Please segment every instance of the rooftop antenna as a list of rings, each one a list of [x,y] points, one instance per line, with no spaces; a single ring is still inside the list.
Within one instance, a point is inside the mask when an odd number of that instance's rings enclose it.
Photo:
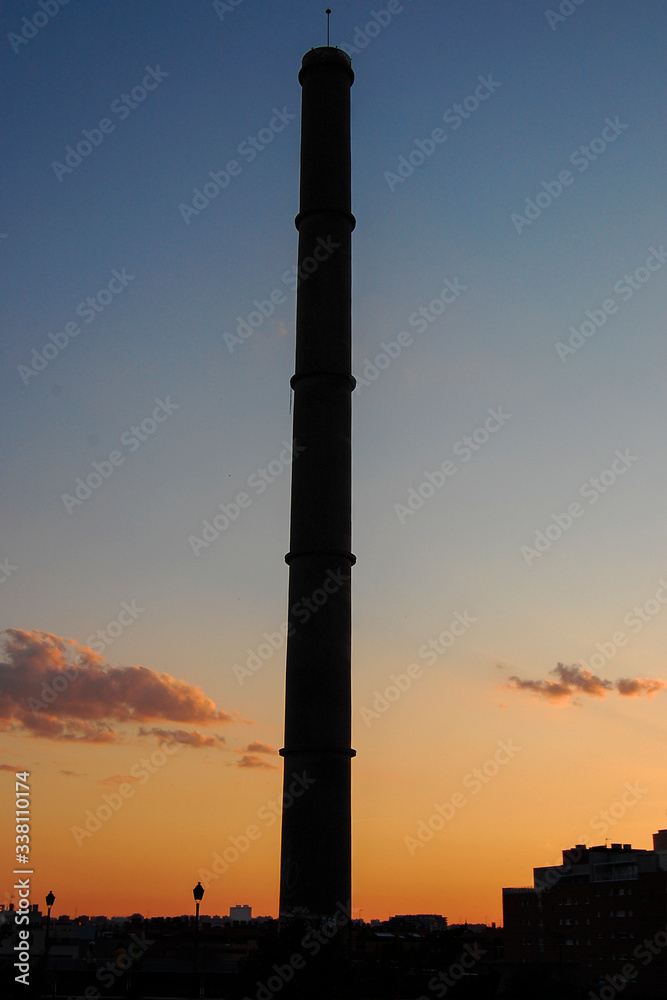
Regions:
[[[327,8],[325,12],[327,16],[327,47],[329,47],[329,26],[331,10],[330,8]]]

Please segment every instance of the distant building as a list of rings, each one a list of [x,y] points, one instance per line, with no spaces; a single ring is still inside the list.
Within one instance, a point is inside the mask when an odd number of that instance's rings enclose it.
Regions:
[[[231,920],[242,922],[250,922],[252,918],[252,907],[249,905],[235,905],[230,907],[229,916]]]
[[[447,929],[447,918],[438,914],[404,914],[390,917],[387,923],[390,929],[404,929],[409,931],[430,933],[434,931]]]
[[[654,850],[633,849],[630,844],[616,843],[588,848],[583,844],[564,851],[562,866],[534,868],[534,887],[503,888],[505,960],[510,962],[559,965],[568,964],[576,968],[579,985],[592,989],[626,990],[626,996],[664,997],[667,980],[667,829],[653,835]]]

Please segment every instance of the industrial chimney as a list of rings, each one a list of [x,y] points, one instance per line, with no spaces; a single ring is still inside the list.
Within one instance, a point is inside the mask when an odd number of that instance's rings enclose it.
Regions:
[[[332,918],[350,905],[351,891],[351,743],[351,569],[356,559],[351,551],[351,394],[356,383],[351,374],[351,233],[356,223],[351,211],[350,90],[354,78],[348,54],[329,45],[312,49],[303,57],[299,78],[302,91],[300,183],[300,209],[295,221],[299,233],[295,373],[292,378],[294,463],[292,467],[290,549],[285,558],[289,566],[289,604],[286,679],[284,775],[281,857],[280,917],[284,920],[301,916],[317,921]]]

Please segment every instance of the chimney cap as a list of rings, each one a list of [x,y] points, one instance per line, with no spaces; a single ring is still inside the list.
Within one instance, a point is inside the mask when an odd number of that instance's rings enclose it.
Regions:
[[[350,83],[354,82],[354,73],[351,66],[351,59],[348,53],[338,47],[330,46],[322,46],[312,48],[302,56],[302,65],[298,75],[299,82],[303,84],[303,75],[306,70],[309,70],[327,65],[337,65],[338,68],[346,70],[350,76]]]

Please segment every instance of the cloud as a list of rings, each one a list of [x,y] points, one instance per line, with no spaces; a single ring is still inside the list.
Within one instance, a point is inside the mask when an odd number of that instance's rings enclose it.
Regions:
[[[171,730],[155,727],[149,729],[139,728],[139,736],[155,736],[161,741],[176,742],[186,746],[197,748],[213,748],[220,749],[224,747],[225,741],[224,737],[215,734],[210,736],[202,734],[197,730],[192,731],[188,731],[181,729]]]
[[[122,784],[136,782],[140,782],[139,778],[128,775],[116,774],[107,777],[98,779],[96,783],[104,785],[110,785],[116,787]]]
[[[0,636],[5,653],[0,662],[0,730],[17,731],[51,740],[108,744],[126,742],[126,736],[115,724],[166,721],[207,726],[224,724],[241,720],[217,708],[199,687],[141,666],[120,667],[107,665],[103,658],[89,648],[69,639],[38,630],[6,629]],[[150,729],[143,733],[179,741],[190,746],[218,746],[223,740],[218,736],[207,737],[181,729],[173,731]]]
[[[18,773],[17,768],[11,765],[5,764],[0,764],[0,771],[8,771],[14,773]]]
[[[240,749],[235,749],[235,753],[267,754],[274,755],[278,753],[277,749],[271,745],[257,741],[253,741],[247,745],[247,747]]]
[[[557,677],[557,681],[545,680],[524,680],[512,675],[506,687],[516,690],[529,690],[551,702],[563,702],[582,694],[587,696],[605,698],[608,692],[615,691],[622,696],[627,697],[646,695],[650,697],[657,692],[667,688],[667,683],[659,679],[622,679],[613,682],[599,677],[587,670],[574,665],[570,666],[560,663],[550,673]]]
[[[659,679],[638,678],[636,679],[619,679],[616,683],[617,690],[622,695],[628,697],[645,695],[649,697],[661,690],[667,689],[667,683]]]
[[[241,757],[241,758],[238,762],[238,766],[242,768],[276,769],[276,765],[271,764],[260,757],[252,754],[248,754]]]
[[[244,724],[254,724],[254,720],[245,718],[241,716],[238,710],[233,710],[232,714],[233,718],[233,721],[238,722]]]
[[[83,776],[86,774],[83,772],[75,772],[71,770],[60,769],[59,773],[60,773],[66,776],[78,777],[79,776]]]

